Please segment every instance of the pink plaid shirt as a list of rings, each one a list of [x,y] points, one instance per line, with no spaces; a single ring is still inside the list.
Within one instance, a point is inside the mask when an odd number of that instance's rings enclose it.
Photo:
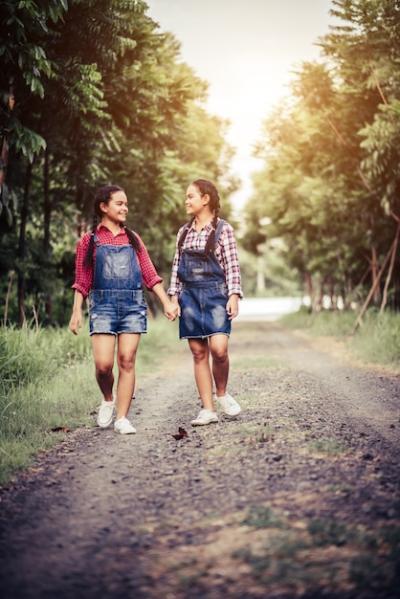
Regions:
[[[241,280],[240,269],[237,251],[237,247],[233,229],[230,224],[225,223],[223,227],[217,244],[215,250],[215,255],[225,274],[228,291],[228,295],[236,294],[243,298],[241,286]],[[181,249],[198,250],[204,250],[208,237],[212,230],[212,224],[210,223],[197,232],[193,223],[188,232]],[[183,287],[178,276],[179,257],[178,243],[185,225],[178,230],[175,255],[173,261],[170,286],[168,290],[168,295],[178,295]]]
[[[85,266],[84,261],[89,244],[91,233],[85,233],[78,242],[76,249],[75,272],[75,281],[72,288],[80,292],[85,299],[92,287],[94,271],[93,267],[93,263],[89,267]],[[156,284],[162,281],[155,268],[151,260],[146,247],[136,232],[140,245],[140,249],[137,253],[140,268],[145,286],[150,290]],[[121,245],[128,245],[130,242],[123,228],[116,236],[105,226],[101,224],[97,228],[96,235],[100,244]],[[96,247],[94,247],[93,262],[95,257]]]

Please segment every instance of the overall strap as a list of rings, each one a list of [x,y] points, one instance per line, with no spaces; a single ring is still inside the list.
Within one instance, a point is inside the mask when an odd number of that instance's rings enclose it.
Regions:
[[[205,248],[205,253],[209,255],[214,254],[215,256],[215,252],[217,245],[218,241],[220,237],[222,229],[226,222],[222,219],[220,219],[215,229],[213,228],[210,233],[207,240]]]
[[[215,230],[214,248],[216,247],[223,228],[226,223],[226,221],[222,219],[220,219]]]
[[[191,225],[191,222],[184,224],[183,230],[178,241],[178,247],[179,253],[180,253],[185,240]]]

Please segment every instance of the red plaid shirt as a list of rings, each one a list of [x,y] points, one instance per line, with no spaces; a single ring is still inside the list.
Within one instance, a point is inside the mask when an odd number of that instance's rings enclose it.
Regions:
[[[237,251],[237,247],[233,229],[230,224],[225,223],[222,228],[220,236],[215,249],[215,255],[225,273],[228,295],[237,294],[242,297],[240,268]],[[198,250],[204,250],[208,237],[212,230],[212,224],[210,223],[203,227],[200,232],[197,232],[193,223],[188,232],[181,249]],[[182,286],[178,276],[179,257],[178,243],[185,225],[178,230],[176,245],[176,249],[172,267],[170,288],[168,290],[168,295],[176,295],[180,293]]]
[[[89,244],[91,233],[87,233],[78,241],[76,249],[75,276],[75,281],[72,287],[81,293],[86,298],[92,288],[94,271],[93,266],[96,250],[94,247],[93,262],[89,267],[85,266],[84,261]],[[138,259],[144,283],[149,290],[158,283],[163,281],[158,274],[151,260],[147,250],[141,238],[136,233],[141,247],[137,254]],[[129,245],[129,240],[123,228],[116,236],[106,227],[101,224],[97,227],[97,234],[98,243],[102,244],[121,245]]]

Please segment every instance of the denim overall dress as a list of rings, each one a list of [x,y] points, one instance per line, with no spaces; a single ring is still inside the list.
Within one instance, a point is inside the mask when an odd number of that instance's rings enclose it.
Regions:
[[[93,285],[89,295],[89,317],[90,335],[98,333],[106,333],[116,335],[122,333],[147,333],[147,307],[142,286],[142,277],[140,267],[136,253],[131,245],[116,246],[108,244],[100,244],[96,235],[95,237],[96,251]]]
[[[186,249],[182,247],[178,270],[178,276],[183,288],[179,297],[181,312],[179,323],[179,334],[181,339],[192,338],[205,338],[219,333],[229,335],[231,331],[231,322],[228,318],[226,307],[228,296],[225,273],[214,254],[214,247],[208,255],[203,251]],[[218,223],[215,232],[215,246],[217,243],[223,226],[226,222],[221,219]]]

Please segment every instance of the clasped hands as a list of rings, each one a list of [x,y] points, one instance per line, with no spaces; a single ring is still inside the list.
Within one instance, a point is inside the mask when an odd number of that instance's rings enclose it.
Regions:
[[[180,307],[177,298],[172,297],[167,303],[166,301],[163,307],[164,307],[164,314],[168,320],[173,321],[175,320],[177,316],[180,316]]]

